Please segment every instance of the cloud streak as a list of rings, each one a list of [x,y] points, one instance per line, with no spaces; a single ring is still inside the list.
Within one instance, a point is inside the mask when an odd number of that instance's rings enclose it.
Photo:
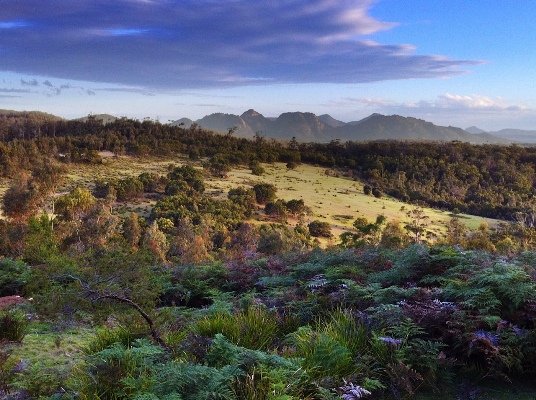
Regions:
[[[507,113],[535,111],[524,105],[516,104],[511,104],[499,97],[492,97],[479,94],[464,95],[460,94],[445,93],[438,96],[433,100],[422,100],[414,102],[398,102],[381,98],[371,98],[347,97],[326,103],[322,106],[332,107],[351,108],[364,108],[372,111],[376,111],[386,113],[393,113],[400,112],[404,113],[419,112],[450,112],[495,113],[502,112]]]
[[[60,78],[140,86],[152,89],[175,89],[262,85],[278,83],[355,83],[399,79],[445,77],[464,72],[478,61],[458,60],[432,55],[420,55],[409,45],[386,45],[372,41],[370,35],[384,30],[393,29],[397,24],[376,19],[370,15],[371,0],[303,0],[260,2],[245,0],[216,1],[212,0],[117,0],[73,1],[3,0],[0,45],[7,56],[0,58],[0,70]]]

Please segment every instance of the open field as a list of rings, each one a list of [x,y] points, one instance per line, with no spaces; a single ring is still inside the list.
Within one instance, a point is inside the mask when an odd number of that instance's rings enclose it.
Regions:
[[[292,170],[287,169],[284,163],[264,164],[265,172],[262,176],[252,175],[249,169],[242,167],[233,169],[226,179],[206,178],[207,193],[219,198],[225,198],[229,189],[239,186],[252,186],[257,183],[262,182],[274,184],[278,188],[277,197],[285,200],[302,199],[311,210],[311,214],[307,217],[306,222],[315,219],[330,222],[335,236],[350,228],[356,217],[364,217],[372,221],[378,215],[383,214],[390,220],[398,220],[403,223],[407,220],[406,213],[414,207],[396,199],[384,196],[381,200],[364,194],[362,182],[343,177],[337,177],[334,173],[326,174],[327,169],[303,164]],[[68,166],[65,182],[58,192],[63,193],[79,185],[91,187],[96,179],[117,179],[138,175],[145,171],[165,175],[170,165],[179,165],[190,162],[187,158],[173,157],[165,158],[105,157],[102,164],[96,165],[73,164]],[[445,227],[451,216],[451,212],[425,208],[425,212],[428,217],[430,235],[440,235],[445,231]],[[118,204],[116,210],[121,213],[134,211],[147,217],[155,199],[143,198],[128,203]],[[459,215],[469,228],[476,229],[483,221],[493,226],[499,221],[468,215]],[[5,192],[8,182],[4,181],[0,188],[0,196]],[[201,163],[197,161],[196,166],[201,168]]]
[[[209,187],[213,187],[213,193],[217,194],[226,193],[230,188],[242,185],[246,186],[261,182],[274,184],[278,188],[277,197],[285,200],[296,199],[303,199],[312,212],[310,218],[330,222],[336,235],[351,227],[354,220],[358,217],[364,217],[372,221],[379,215],[383,214],[390,220],[407,221],[406,212],[415,207],[395,199],[386,197],[380,199],[363,194],[363,183],[346,178],[327,175],[324,168],[307,165],[301,165],[290,171],[283,163],[276,163],[272,165],[264,165],[266,172],[263,176],[253,176],[248,168],[234,169],[226,180],[209,180]],[[429,218],[430,232],[440,234],[445,231],[445,227],[451,216],[451,212],[424,208],[426,214]],[[476,229],[483,221],[493,226],[499,221],[468,215],[459,215],[469,228]]]
[[[385,215],[388,219],[403,222],[407,220],[406,212],[415,207],[386,196],[380,199],[363,194],[363,182],[327,174],[325,168],[303,164],[292,170],[287,169],[284,163],[264,164],[265,172],[262,176],[253,176],[248,168],[236,168],[231,171],[226,179],[206,178],[207,192],[216,197],[225,198],[229,189],[239,186],[252,186],[257,183],[262,182],[274,184],[278,188],[277,197],[287,201],[291,199],[303,199],[312,212],[308,220],[318,219],[330,223],[336,236],[351,227],[354,220],[359,216],[374,220],[379,213]],[[185,158],[152,158],[140,159],[129,157],[107,158],[105,164],[94,166],[77,165],[72,168],[68,176],[67,186],[72,187],[79,184],[90,185],[96,178],[118,178],[138,175],[143,172],[150,172],[165,174],[170,164],[182,164],[189,161]],[[425,213],[429,217],[430,233],[440,235],[445,231],[445,227],[451,216],[451,212],[425,208]],[[146,216],[154,200],[140,200],[121,207],[119,211],[135,211]],[[459,215],[470,229],[476,229],[483,221],[493,226],[498,221],[469,215]]]

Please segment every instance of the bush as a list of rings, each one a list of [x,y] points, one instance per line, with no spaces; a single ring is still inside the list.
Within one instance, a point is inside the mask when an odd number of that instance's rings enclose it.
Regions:
[[[381,191],[377,188],[373,188],[372,191],[372,195],[377,198],[381,198],[383,195]]]
[[[253,190],[255,191],[256,201],[260,204],[265,204],[275,200],[276,196],[277,189],[274,185],[266,183],[262,183],[254,185]]]
[[[219,313],[213,316],[207,317],[201,320],[196,324],[196,328],[199,333],[206,336],[213,337],[220,332],[232,342],[237,345],[252,349],[267,349],[273,342],[277,336],[278,332],[278,323],[275,315],[263,308],[251,306],[246,310],[233,315]]]
[[[306,207],[303,199],[292,199],[287,202],[286,203],[286,208],[288,212],[294,215],[299,215],[305,213],[306,213],[307,209]]]
[[[16,295],[21,295],[30,276],[30,270],[28,265],[21,261],[17,261],[5,258],[0,260],[0,297]]]
[[[140,197],[144,192],[144,186],[143,182],[139,179],[135,177],[130,177],[123,179],[119,180],[116,184],[117,200],[122,201],[128,201]]]
[[[271,255],[278,254],[285,252],[302,250],[309,245],[304,237],[297,232],[283,225],[271,224],[264,224],[259,229],[259,239],[257,247],[257,251],[262,253]]]
[[[315,237],[319,237],[330,238],[332,237],[330,224],[326,222],[316,220],[308,224],[309,231],[311,236]]]
[[[251,165],[250,164],[251,172],[253,175],[260,176],[264,174],[265,173],[265,169],[262,167],[260,163],[255,163]]]
[[[8,311],[0,312],[0,341],[5,340],[15,342],[21,342],[26,334],[28,326],[28,320],[25,314],[19,311],[14,310]]]
[[[282,200],[278,200],[276,201],[267,203],[265,207],[265,213],[268,215],[284,221],[286,220],[287,213],[287,209],[284,201]]]

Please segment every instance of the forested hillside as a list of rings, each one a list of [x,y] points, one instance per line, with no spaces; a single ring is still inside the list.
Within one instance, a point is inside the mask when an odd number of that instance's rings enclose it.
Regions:
[[[91,118],[86,121],[52,121],[26,127],[19,124],[2,128],[0,135],[5,140],[0,145],[0,174],[11,177],[17,171],[30,169],[40,161],[50,157],[65,162],[99,162],[98,151],[111,151],[116,154],[149,155],[187,154],[193,159],[209,157],[215,159],[224,169],[231,165],[278,161],[294,163],[304,162],[337,169],[348,175],[363,179],[373,188],[402,200],[489,217],[513,220],[521,218],[530,221],[534,213],[536,186],[536,148],[516,146],[478,145],[456,142],[447,143],[397,142],[340,143],[319,144],[311,143],[301,144],[294,141],[286,144],[264,139],[261,135],[249,140],[211,133],[195,126],[185,129],[148,121],[142,122],[124,119],[106,124]]]

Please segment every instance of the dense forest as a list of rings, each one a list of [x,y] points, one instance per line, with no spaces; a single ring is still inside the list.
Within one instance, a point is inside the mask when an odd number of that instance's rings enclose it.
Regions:
[[[98,151],[108,150],[117,154],[148,155],[188,154],[191,159],[214,158],[214,168],[225,169],[237,164],[251,165],[260,162],[282,161],[290,164],[304,162],[336,169],[345,175],[363,179],[378,193],[385,193],[404,201],[488,217],[510,220],[522,220],[533,225],[536,205],[536,148],[515,146],[482,145],[478,146],[465,143],[384,142],[348,143],[333,142],[328,144],[299,143],[294,140],[284,143],[264,139],[260,132],[253,141],[232,137],[232,130],[226,135],[215,134],[195,126],[185,129],[147,120],[143,122],[125,119],[106,124],[90,118],[86,121],[49,120],[27,118],[25,122],[0,124],[0,174],[12,177],[16,171],[31,168],[45,158],[51,157],[64,162],[99,162]]]

